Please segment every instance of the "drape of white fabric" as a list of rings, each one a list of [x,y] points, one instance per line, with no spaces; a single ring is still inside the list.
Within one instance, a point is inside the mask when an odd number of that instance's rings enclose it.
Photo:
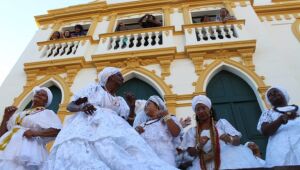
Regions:
[[[300,127],[300,119],[299,117],[293,120],[289,120],[288,123],[279,127],[275,134],[269,137],[266,152],[266,167],[280,166],[289,165],[300,165],[300,135],[299,131]],[[257,126],[257,130],[261,131],[261,125],[265,122],[271,123],[279,118],[282,114],[271,109],[263,112],[260,118]],[[298,116],[300,115],[298,111],[297,113]]]
[[[7,123],[8,132],[5,133],[0,139],[0,143],[12,132],[13,128],[20,128],[13,136],[7,145],[4,151],[0,151],[0,165],[1,169],[13,170],[32,169],[36,169],[40,168],[47,157],[48,153],[45,146],[49,141],[55,138],[47,138],[35,137],[31,139],[27,139],[26,137],[23,137],[23,133],[27,130],[39,130],[51,128],[60,129],[62,128],[61,122],[57,115],[52,111],[47,109],[27,116],[23,119],[22,125],[16,125],[15,122],[19,114],[21,118],[26,115],[26,111],[15,113],[10,119]]]
[[[122,117],[127,117],[129,113],[129,109],[124,99],[120,97],[115,97],[106,92],[101,86],[95,85],[91,85],[73,97],[73,101],[80,97],[88,97],[88,101],[98,108],[91,117],[82,112],[75,113],[68,121],[59,134],[57,138],[47,161],[42,169],[49,170],[95,169],[106,170],[110,169],[115,170],[148,170],[163,169],[170,170],[175,169],[160,159],[144,140],[140,136]]]
[[[171,165],[175,167],[176,165],[175,159],[176,155],[176,148],[180,145],[181,141],[180,140],[180,136],[176,137],[173,137],[170,132],[166,124],[161,120],[157,121],[157,118],[156,120],[152,120],[147,122],[142,123],[141,126],[144,127],[144,131],[141,135],[161,159],[165,161]],[[176,117],[172,116],[172,120],[180,127],[180,123],[177,121]],[[147,125],[145,127],[145,124],[149,124]]]
[[[220,150],[221,162],[220,169],[231,169],[246,168],[263,167],[260,163],[254,156],[250,150],[246,147],[244,145],[234,146],[230,144],[227,144],[220,139]],[[216,127],[220,136],[225,133],[226,133],[232,136],[241,136],[241,133],[236,130],[226,119],[221,119],[216,123]],[[186,149],[190,147],[195,147],[196,143],[196,128],[194,127],[188,130],[185,134],[182,142],[181,147]],[[197,170],[201,169],[200,164],[199,157],[196,157],[193,162],[193,166],[188,169],[190,170]],[[212,149],[211,143],[210,139],[204,146],[204,150],[208,151]],[[212,160],[211,162],[207,163],[207,168],[211,170],[215,169],[214,168],[214,164]],[[201,132],[201,136],[210,136],[209,130],[205,130]]]

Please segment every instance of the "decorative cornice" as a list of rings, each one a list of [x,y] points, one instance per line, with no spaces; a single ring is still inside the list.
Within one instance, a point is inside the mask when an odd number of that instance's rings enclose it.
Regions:
[[[139,13],[158,10],[162,11],[167,8],[177,8],[180,6],[185,6],[189,7],[198,6],[219,5],[224,3],[223,0],[187,0],[145,0],[143,1],[138,1],[122,3],[114,4],[106,4],[106,2],[98,2],[90,3],[79,5],[53,10],[48,10],[48,14],[36,16],[35,19],[38,25],[45,25],[53,22],[59,20],[63,22],[68,21],[72,21],[88,19],[96,15],[108,16],[113,12],[120,15],[141,12]],[[237,2],[237,0],[230,0],[233,2]],[[241,1],[248,1],[246,0],[238,0]]]
[[[258,16],[272,16],[279,15],[292,14],[296,14],[300,13],[300,2],[298,1],[293,1],[295,2],[285,3],[278,3],[270,5],[256,6],[255,5],[254,9]]]

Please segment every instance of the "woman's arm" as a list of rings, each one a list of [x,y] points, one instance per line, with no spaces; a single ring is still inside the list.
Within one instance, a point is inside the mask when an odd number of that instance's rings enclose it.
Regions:
[[[163,117],[163,119],[166,124],[168,128],[168,129],[173,137],[177,137],[180,133],[181,129],[180,128],[174,121],[171,116],[167,111],[164,111],[159,114]]]
[[[7,122],[12,116],[16,111],[17,109],[17,107],[13,106],[8,106],[10,107],[6,107],[4,113],[2,122],[0,128],[0,137],[8,131],[7,126]]]
[[[276,120],[270,123],[266,122],[262,123],[261,127],[261,131],[263,135],[267,136],[271,136],[276,133],[276,132],[278,129],[282,124],[286,124],[288,121],[288,117],[287,115],[283,115],[281,116]]]
[[[28,138],[37,137],[56,137],[60,131],[60,129],[50,128],[49,129],[45,129],[37,131],[29,130],[25,131],[23,135],[24,136]]]

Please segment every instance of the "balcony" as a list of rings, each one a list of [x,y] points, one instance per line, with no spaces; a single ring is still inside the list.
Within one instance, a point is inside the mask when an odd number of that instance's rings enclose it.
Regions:
[[[97,49],[95,53],[97,55],[112,53],[127,52],[131,51],[146,50],[157,49],[162,48],[175,47],[173,38],[174,28],[172,25],[167,27],[159,27],[140,29],[130,30],[111,33],[103,34],[99,34],[100,41]]]
[[[59,59],[75,57],[83,57],[92,44],[93,40],[91,36],[84,36],[82,37],[77,37],[65,39],[51,40],[50,41],[38,42],[37,44],[39,47],[39,56],[38,61],[48,60]]]
[[[185,35],[186,44],[187,46],[194,45],[198,45],[216,43],[223,43],[237,41],[249,40],[251,39],[248,34],[245,30],[245,20],[231,20],[224,23],[220,22],[211,22],[195,24],[185,25],[184,24],[183,28]]]

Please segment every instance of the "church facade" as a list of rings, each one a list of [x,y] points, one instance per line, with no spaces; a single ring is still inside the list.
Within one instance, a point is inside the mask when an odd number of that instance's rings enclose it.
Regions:
[[[211,98],[218,118],[226,118],[244,135],[242,141],[255,141],[264,149],[267,140],[257,132],[256,125],[261,112],[268,107],[264,95],[269,86],[276,85],[284,86],[289,92],[293,103],[300,103],[298,88],[300,84],[300,69],[298,65],[300,61],[300,1],[296,0],[187,0],[180,0],[102,1],[97,1],[59,9],[49,10],[47,14],[34,17],[39,29],[6,79],[0,89],[1,96],[5,96],[5,100],[1,100],[0,107],[3,111],[7,105],[14,105],[23,110],[30,105],[31,90],[36,86],[48,86],[54,94],[54,101],[51,107],[62,119],[68,114],[66,107],[74,93],[89,84],[97,81],[97,75],[104,67],[111,66],[120,68],[125,80],[125,85],[119,90],[119,96],[128,91],[135,93],[138,99],[146,99],[151,95],[155,94],[164,98],[170,112],[179,117],[193,116],[191,105],[191,99],[198,94],[206,94]],[[74,25],[81,25],[84,31],[82,36],[50,40],[51,35],[56,31],[62,32],[74,31]],[[146,14],[151,14],[162,24],[158,27],[140,28],[139,21]],[[217,21],[221,8],[226,8],[234,19],[225,21]],[[120,24],[127,26],[126,30],[116,30]],[[210,19],[204,22],[205,17]]]

